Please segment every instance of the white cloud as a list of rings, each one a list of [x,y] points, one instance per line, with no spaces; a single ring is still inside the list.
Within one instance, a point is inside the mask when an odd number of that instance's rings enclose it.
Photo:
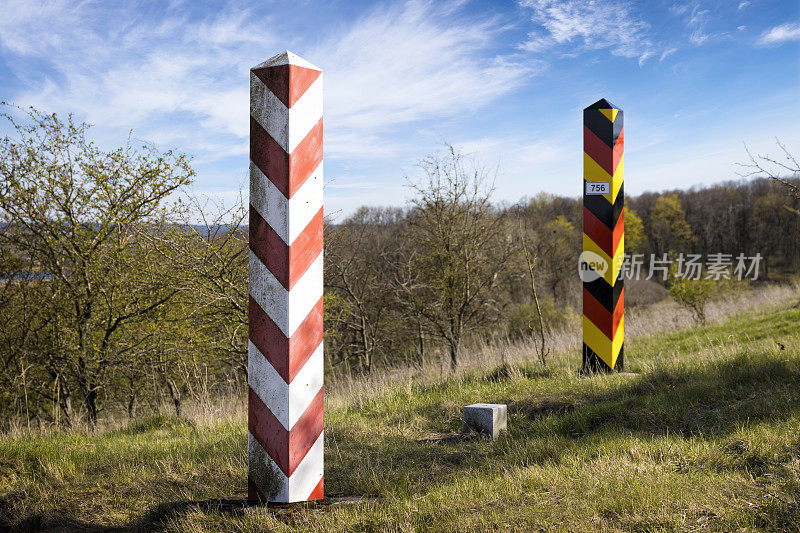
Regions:
[[[719,18],[719,13],[712,14],[711,9],[705,9],[701,8],[701,2],[695,0],[689,3],[679,4],[675,4],[670,7],[670,12],[676,16],[682,17],[688,33],[688,38],[689,42],[696,46],[701,46],[712,40],[729,36],[728,32],[715,33],[708,30],[709,24]],[[720,10],[717,6],[716,11]]]
[[[61,47],[68,45],[76,35],[75,31],[61,32],[59,27],[66,29],[79,27],[83,8],[80,4],[73,6],[63,0],[8,0],[3,2],[3,12],[0,18],[0,46],[14,53],[25,55],[54,56]]]
[[[61,112],[70,111],[100,127],[135,128],[138,137],[171,143],[208,159],[212,154],[198,153],[209,148],[218,158],[240,154],[248,132],[248,68],[264,59],[264,50],[277,51],[288,37],[277,33],[282,26],[252,9],[232,4],[200,20],[188,19],[184,9],[169,8],[157,25],[132,8],[108,8],[85,2],[74,8],[64,1],[48,0],[36,5],[22,0],[14,17],[0,22],[0,44],[14,55],[50,63],[45,79],[30,79],[29,89],[14,98],[18,103]],[[335,32],[307,49],[310,58],[325,69],[326,153],[335,156],[388,156],[402,149],[383,134],[392,126],[474,110],[518,88],[540,65],[521,56],[486,54],[505,27],[495,18],[470,19],[459,16],[460,3],[435,4],[413,0],[393,6],[376,8],[342,29],[331,25]],[[32,71],[24,60],[17,69],[24,75]]]
[[[757,41],[759,45],[767,45],[776,44],[788,41],[793,41],[800,40],[800,24],[794,23],[785,23],[764,32]]]
[[[493,200],[514,203],[541,190],[556,191],[560,194],[576,195],[578,191],[570,191],[568,184],[565,188],[564,176],[569,176],[579,160],[573,156],[581,150],[578,138],[569,128],[565,129],[561,128],[546,138],[539,138],[529,135],[488,136],[463,140],[456,139],[454,143],[464,154],[474,159],[494,180],[496,191]]]
[[[701,47],[712,35],[706,32],[706,27],[708,20],[708,16],[710,12],[708,9],[702,9],[696,4],[692,9],[686,23],[691,32],[689,39],[691,43]]]
[[[663,62],[667,57],[671,55],[677,51],[677,48],[672,48],[668,49],[663,52],[662,53],[659,59],[660,62]]]
[[[749,1],[743,1],[739,3],[737,10],[741,10],[745,8],[751,4],[751,2]]]
[[[692,43],[699,46],[703,44],[708,40],[710,36],[699,29],[692,31],[689,39]]]
[[[98,127],[98,131],[118,139],[120,130],[135,129],[136,137],[197,154],[201,161],[246,153],[248,95],[247,68],[262,58],[263,49],[277,49],[277,36],[262,30],[263,16],[257,22],[248,9],[226,9],[200,20],[189,20],[183,12],[169,14],[156,23],[143,17],[137,8],[121,6],[109,9],[97,4],[81,3],[74,8],[50,0],[36,5],[24,3],[37,16],[17,17],[13,22],[14,32],[9,32],[7,22],[0,22],[0,38],[10,65],[27,83],[28,89],[12,98],[19,104],[32,105],[45,111],[70,112]],[[45,69],[31,69],[30,58],[46,64]],[[39,44],[32,36],[46,36]]]
[[[537,32],[531,33],[528,39],[521,47],[529,51],[540,51],[557,45],[576,42],[591,50],[608,49],[615,55],[639,59],[640,64],[654,54],[654,46],[648,35],[650,25],[637,16],[629,3],[612,0],[521,0],[520,5],[531,9],[533,13],[533,21],[542,27],[546,33]]]
[[[333,36],[320,44],[313,53],[314,61],[325,66],[326,108],[334,150],[340,141],[348,140],[348,151],[375,146],[369,137],[389,127],[419,120],[453,115],[478,108],[516,89],[536,70],[537,64],[530,61],[523,62],[521,57],[488,55],[483,51],[492,45],[503,28],[496,20],[463,20],[452,13],[453,3],[438,8],[423,2],[408,2],[400,6],[378,8],[364,16],[342,35]],[[389,149],[385,145],[376,147],[381,151]]]
[[[689,6],[685,4],[673,4],[670,8],[670,12],[677,16],[679,16],[684,14],[688,12],[689,8]]]

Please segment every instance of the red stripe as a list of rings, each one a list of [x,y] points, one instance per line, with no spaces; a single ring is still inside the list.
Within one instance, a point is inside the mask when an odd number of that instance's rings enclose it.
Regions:
[[[323,208],[319,210],[306,227],[295,239],[290,248],[283,240],[261,216],[251,204],[250,209],[249,225],[250,237],[249,242],[250,248],[258,258],[270,271],[286,290],[290,290],[303,275],[323,250]]]
[[[296,102],[307,90],[316,79],[321,75],[321,71],[316,70],[289,64],[251,70],[281,102],[288,108],[292,107]]]
[[[250,159],[286,198],[291,198],[310,176],[323,160],[323,118],[309,131],[290,156],[282,148],[257,121],[251,115],[250,120]]]
[[[290,476],[301,462],[322,432],[323,428],[323,405],[324,387],[321,387],[317,394],[301,417],[297,421],[293,427],[289,435],[289,473],[286,475]]]
[[[288,108],[289,106],[290,70],[288,64],[251,70],[256,77]]]
[[[308,501],[324,499],[324,476],[320,480],[316,487],[312,490],[311,494],[305,499]]]
[[[253,344],[265,357],[281,377],[288,383],[290,360],[289,354],[290,342],[281,330],[258,304],[252,296],[250,296],[248,313],[249,339]]]
[[[250,204],[249,229],[249,242],[250,248],[256,256],[281,284],[284,288],[289,289],[290,267],[290,250],[281,238],[261,216],[254,207]]]
[[[252,389],[248,385],[248,425],[249,431],[286,476],[290,476],[289,445],[289,434],[280,422]]]
[[[612,337],[610,337],[613,341],[613,336],[615,336],[620,322],[624,315],[624,287],[621,292],[615,309],[613,314],[612,321]]]
[[[248,477],[248,500],[253,500],[268,503],[268,499],[263,495],[249,476]]]
[[[288,286],[284,285],[287,289],[291,289],[295,284],[303,275],[323,250],[323,209],[321,206],[320,209],[300,234],[295,239],[292,243],[289,252],[289,263]]]
[[[612,314],[589,292],[583,288],[583,315],[587,317],[607,338],[612,339],[613,337]]]
[[[289,197],[290,158],[283,149],[251,115],[250,120],[250,159],[261,171],[281,192],[285,197]]]
[[[613,228],[613,234],[612,241],[613,251],[610,257],[616,255],[617,250],[624,234],[624,205],[620,212],[620,214]]]
[[[250,295],[248,312],[249,320],[249,339],[254,345],[261,352],[276,371],[287,383],[291,382],[323,340],[323,296],[321,298],[299,326],[290,339],[287,339],[280,329]]]
[[[296,376],[323,340],[323,305],[324,297],[320,297],[320,299],[293,334],[289,343],[288,372],[288,378],[287,383],[290,383]]]
[[[323,157],[323,120],[321,117],[318,122],[307,134],[294,150],[291,155],[289,165],[289,193],[288,198],[294,195],[322,161]]]
[[[613,163],[613,153],[612,149],[596,136],[588,127],[584,126],[584,152],[611,176],[615,167]]]
[[[300,464],[323,430],[323,406],[324,386],[320,389],[306,410],[297,421],[290,432],[286,430],[280,422],[252,389],[248,385],[248,426],[250,432],[286,476],[290,477],[295,470]]]
[[[624,141],[624,129],[625,128],[621,129],[613,150],[613,169],[612,176],[614,171],[615,172],[619,162],[622,157],[623,153]]]
[[[583,232],[607,254],[611,259],[616,254],[619,244],[624,234],[624,206],[622,209],[612,231],[595,216],[588,208],[584,207],[583,212]]]
[[[583,232],[610,257],[613,257],[612,239],[613,239],[611,230],[592,213],[588,208],[584,206],[583,211]]]

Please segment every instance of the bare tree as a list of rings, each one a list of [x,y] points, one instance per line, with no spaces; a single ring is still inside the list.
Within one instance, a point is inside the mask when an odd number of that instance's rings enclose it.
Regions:
[[[790,181],[786,177],[796,177],[800,176],[800,164],[780,140],[776,138],[776,143],[782,153],[782,158],[774,158],[767,155],[760,155],[754,156],[746,144],[745,149],[750,160],[750,164],[739,164],[748,170],[739,174],[745,177],[765,177],[780,184],[787,189],[790,196],[795,199],[800,199],[800,186]],[[790,206],[786,205],[786,209],[800,216],[800,211]]]
[[[416,281],[404,295],[413,301],[412,308],[423,316],[433,332],[447,344],[450,356],[450,368],[454,371],[458,364],[459,351],[465,334],[476,326],[484,318],[490,318],[490,310],[495,302],[497,277],[505,266],[512,252],[512,243],[505,217],[495,210],[490,202],[492,187],[488,180],[488,173],[473,161],[467,160],[453,146],[447,146],[446,155],[431,155],[420,162],[424,177],[419,181],[409,183],[415,195],[411,202],[413,207],[409,215],[408,242],[414,247],[408,267],[416,274]]]
[[[361,370],[368,372],[372,371],[375,352],[387,342],[386,322],[393,299],[392,277],[385,256],[391,246],[393,234],[397,232],[402,214],[401,210],[393,210],[362,208],[342,224],[331,231],[333,246],[326,246],[326,285],[337,293],[342,300],[339,316],[340,326],[352,336],[352,347],[359,356]]]
[[[213,344],[206,349],[213,349],[232,366],[238,366],[240,371],[246,371],[248,313],[248,235],[242,226],[248,214],[248,207],[240,196],[239,201],[228,207],[187,195],[178,217],[179,222],[143,228],[138,237],[150,245],[153,256],[169,267],[163,273],[181,296],[181,302],[188,314],[181,320],[191,320],[198,334],[210,328],[208,342],[213,338]]]
[[[193,174],[186,156],[159,151],[149,146],[135,147],[129,143],[107,153],[86,139],[87,125],[30,110],[26,122],[19,122],[8,113],[0,115],[7,120],[16,136],[0,139],[0,219],[6,224],[0,236],[2,246],[26,263],[26,270],[40,273],[39,288],[46,292],[46,297],[36,303],[43,308],[46,331],[52,351],[47,363],[56,391],[66,383],[65,376],[79,387],[90,428],[97,424],[99,393],[107,383],[112,366],[124,362],[124,356],[153,332],[138,332],[143,335],[134,337],[123,333],[165,304],[175,295],[175,291],[151,270],[152,263],[144,254],[139,241],[132,237],[134,226],[167,217],[170,211],[168,197],[188,183]]]
[[[545,328],[538,294],[536,286],[536,270],[538,266],[538,256],[533,250],[529,242],[528,235],[528,229],[524,222],[524,218],[520,217],[520,225],[519,229],[520,239],[520,246],[526,261],[531,297],[535,305],[536,311],[536,318],[538,322],[539,342],[537,349],[537,354],[542,365],[546,365],[546,358],[549,353],[549,349],[546,346]],[[530,333],[533,334],[536,330],[533,323],[534,317],[530,317],[527,326]]]

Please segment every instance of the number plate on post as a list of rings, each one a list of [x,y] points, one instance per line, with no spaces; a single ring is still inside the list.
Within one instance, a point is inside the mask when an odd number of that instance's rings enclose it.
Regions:
[[[585,182],[585,194],[590,195],[602,195],[611,193],[610,185],[610,181]]]

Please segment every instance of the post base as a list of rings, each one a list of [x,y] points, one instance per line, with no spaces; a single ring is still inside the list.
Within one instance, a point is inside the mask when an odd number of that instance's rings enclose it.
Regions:
[[[601,357],[585,344],[583,344],[583,363],[580,371],[580,375],[591,375],[599,373],[605,374],[622,372],[624,368],[624,344],[620,349],[620,351],[613,368],[600,358]]]

